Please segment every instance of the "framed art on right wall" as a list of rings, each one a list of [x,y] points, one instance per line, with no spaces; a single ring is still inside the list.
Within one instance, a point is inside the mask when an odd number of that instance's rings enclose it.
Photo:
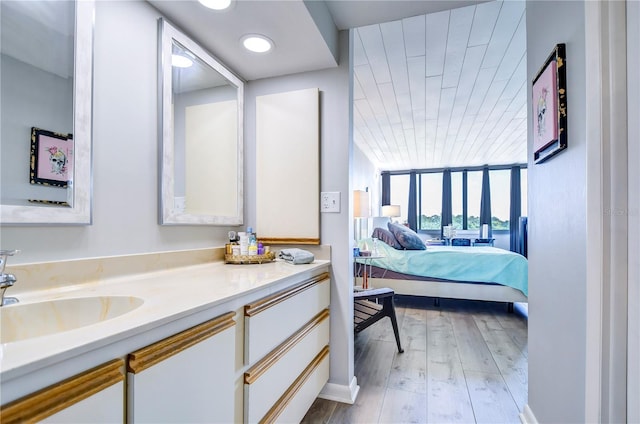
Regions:
[[[566,75],[565,44],[557,44],[532,82],[533,133],[534,164],[542,163],[567,148],[567,118]]]

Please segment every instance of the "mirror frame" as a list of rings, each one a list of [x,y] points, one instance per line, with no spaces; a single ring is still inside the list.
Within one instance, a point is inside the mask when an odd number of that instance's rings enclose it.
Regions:
[[[235,75],[214,57],[186,35],[168,22],[164,18],[160,18],[158,24],[159,29],[158,50],[158,64],[159,104],[159,221],[160,225],[243,225],[243,136],[244,82]],[[177,212],[174,207],[175,181],[174,154],[174,139],[171,102],[172,98],[172,68],[171,61],[172,45],[174,40],[188,50],[221,75],[232,85],[237,89],[238,126],[237,153],[237,173],[236,177],[238,182],[237,201],[236,216],[199,215]]]
[[[94,13],[95,8],[94,0],[75,1],[74,68],[74,91],[73,95],[74,103],[73,122],[74,150],[75,162],[73,183],[66,189],[74,191],[69,195],[73,198],[72,207],[0,205],[0,224],[33,225],[41,224],[88,225],[92,224],[92,111],[93,95],[92,91],[93,71],[93,47]]]

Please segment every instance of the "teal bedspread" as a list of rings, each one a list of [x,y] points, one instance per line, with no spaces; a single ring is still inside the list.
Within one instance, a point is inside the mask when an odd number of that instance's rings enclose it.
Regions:
[[[499,283],[522,291],[524,295],[528,297],[528,263],[526,258],[519,254],[496,247],[428,246],[426,250],[397,250],[378,240],[378,252],[384,258],[372,259],[367,259],[367,264],[397,272],[411,275],[467,282]],[[360,241],[359,246],[362,250],[365,245],[371,248],[373,244],[373,239],[369,238]],[[363,263],[364,259],[358,258],[357,262]]]

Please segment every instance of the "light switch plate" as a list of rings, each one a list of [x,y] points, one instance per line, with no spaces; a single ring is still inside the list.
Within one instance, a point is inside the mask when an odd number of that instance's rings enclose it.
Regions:
[[[321,192],[321,212],[326,213],[340,213],[340,192]]]

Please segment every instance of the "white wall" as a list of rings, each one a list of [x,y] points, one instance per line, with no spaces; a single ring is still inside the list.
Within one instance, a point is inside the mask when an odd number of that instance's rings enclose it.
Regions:
[[[158,226],[158,187],[157,164],[158,160],[157,117],[157,19],[161,15],[145,1],[97,1],[95,19],[93,141],[93,225],[74,227],[4,227],[0,227],[0,240],[2,249],[17,248],[23,251],[8,264],[164,251],[223,246],[229,227],[192,226]]]
[[[364,190],[368,188],[370,195],[371,216],[380,216],[381,211],[380,200],[381,188],[380,171],[369,160],[358,146],[354,143],[353,148],[353,162],[351,176],[354,190]]]
[[[185,192],[185,157],[186,151],[185,138],[187,132],[185,128],[186,112],[188,107],[196,105],[208,105],[214,103],[219,103],[226,105],[232,109],[228,113],[236,114],[237,106],[237,90],[233,87],[229,85],[210,88],[175,94],[173,99],[174,109],[173,121],[174,129],[174,134],[175,194],[177,196],[184,196]],[[231,129],[222,127],[224,134],[235,130],[235,126]],[[238,156],[234,153],[232,162]],[[229,162],[229,158],[221,162]],[[230,121],[226,126],[232,125]],[[229,156],[221,156],[225,159]]]
[[[640,399],[640,170],[637,166],[640,162],[640,120],[640,78],[637,73],[640,68],[640,44],[636,41],[640,39],[640,2],[632,0],[627,0],[627,42],[628,107],[629,155],[628,160],[629,208],[627,215],[629,222],[629,226],[628,303],[628,341],[627,400]],[[640,422],[640,402],[634,401],[627,401],[627,423]],[[635,44],[629,40],[636,40]]]
[[[370,207],[371,218],[362,220],[354,221],[354,225],[360,225],[362,237],[366,237],[370,236],[373,230],[373,217],[381,216],[381,181],[379,169],[373,164],[355,143],[353,146],[353,161],[351,171],[351,178],[353,190],[363,190],[368,189],[369,193]]]
[[[2,94],[1,151],[0,155],[2,188],[1,198],[3,204],[28,205],[27,199],[67,201],[66,189],[41,185],[31,185],[29,176],[31,127],[62,133],[73,133],[72,107],[73,79],[67,79],[2,54],[0,58]],[[47,160],[46,156],[40,160]],[[42,93],[48,93],[45,97]]]
[[[539,422],[585,422],[585,373],[586,315],[586,244],[589,230],[586,226],[586,204],[585,85],[585,51],[584,2],[562,1],[552,3],[529,0],[527,4],[527,80],[531,81],[556,43],[566,43],[567,61],[568,149],[544,164],[536,165],[532,164],[532,126],[529,125],[528,204],[529,230],[529,379],[529,393],[528,404]],[[532,113],[529,109],[528,118],[531,123]]]
[[[353,331],[352,282],[351,237],[353,233],[351,188],[349,172],[353,146],[350,140],[350,100],[348,44],[348,32],[344,31],[340,33],[340,67],[317,71],[253,81],[245,85],[245,213],[247,225],[252,225],[256,219],[256,146],[256,97],[264,95],[315,87],[320,89],[321,144],[320,151],[321,172],[320,191],[336,191],[341,193],[341,213],[321,213],[321,243],[331,245],[332,274],[331,299],[331,368],[330,383],[341,386],[348,386],[353,376]],[[259,235],[261,228],[255,228]]]

